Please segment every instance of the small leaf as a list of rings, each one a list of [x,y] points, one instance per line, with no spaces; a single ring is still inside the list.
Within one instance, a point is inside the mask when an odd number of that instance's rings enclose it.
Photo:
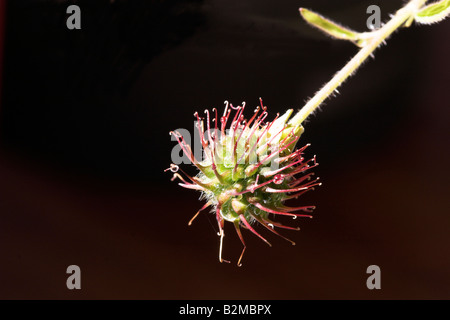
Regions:
[[[333,37],[338,39],[354,41],[358,41],[361,37],[359,33],[344,27],[318,14],[304,8],[300,8],[300,13],[305,20],[312,25]]]
[[[450,0],[443,0],[426,6],[416,14],[415,19],[418,22],[424,24],[430,24],[438,22],[446,18],[450,13]]]

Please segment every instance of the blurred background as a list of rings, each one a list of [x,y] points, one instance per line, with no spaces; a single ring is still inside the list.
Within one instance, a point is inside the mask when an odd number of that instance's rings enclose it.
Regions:
[[[326,101],[321,111],[308,119],[300,144],[312,143],[306,155],[317,155],[322,186],[298,199],[298,205],[317,205],[313,218],[286,222],[302,227],[300,232],[285,230],[284,234],[298,243],[296,247],[258,228],[273,244],[272,249],[245,230],[247,249],[241,269],[235,265],[242,248],[232,227],[226,226],[224,257],[234,263],[220,264],[217,257],[219,244],[214,214],[202,213],[190,228],[186,223],[202,205],[197,192],[179,187],[164,170],[169,166],[173,143],[168,132],[181,127],[193,131],[194,111],[222,107],[224,100],[256,106],[261,96],[272,116],[289,108],[298,109],[358,51],[352,44],[331,39],[302,22],[297,9],[304,6],[360,31],[366,31],[367,6],[378,4],[385,22],[405,1],[311,0],[260,1],[190,0],[134,0],[96,1],[2,0],[0,4],[1,82],[0,141],[0,299],[450,299],[450,180],[449,153],[450,20],[431,26],[413,26],[396,33],[340,90],[340,94]],[[66,289],[66,268],[73,263],[81,268],[81,290]],[[81,8],[81,30],[66,29],[67,7],[74,3]],[[378,265],[381,269],[381,290],[367,290],[367,266]],[[194,167],[184,167],[187,172],[195,173]]]

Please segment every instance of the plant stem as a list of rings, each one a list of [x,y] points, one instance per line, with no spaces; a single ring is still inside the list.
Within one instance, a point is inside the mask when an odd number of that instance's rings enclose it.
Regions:
[[[323,101],[327,98],[349,77],[354,73],[357,69],[374,51],[378,46],[382,43],[396,30],[411,18],[414,17],[415,13],[424,5],[427,0],[411,0],[392,17],[391,20],[384,25],[379,29],[368,33],[368,40],[356,55],[338,72],[334,76],[325,86],[321,88],[289,122],[291,124],[296,125],[300,124],[312,113],[318,108]]]

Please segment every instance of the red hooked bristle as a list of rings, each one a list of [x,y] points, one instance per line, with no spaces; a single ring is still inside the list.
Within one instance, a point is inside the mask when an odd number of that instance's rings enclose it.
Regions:
[[[260,96],[259,99],[261,108],[265,111],[267,110],[267,107],[265,106],[263,106],[262,98]]]
[[[203,191],[207,190],[206,189],[198,184],[196,181],[195,184],[188,182],[178,173],[174,173],[173,178],[172,176],[171,181],[173,181],[177,178],[184,182],[185,183],[179,183],[179,185],[185,188],[198,190]],[[165,171],[168,170],[167,168]]]
[[[314,190],[314,188],[310,188],[305,190],[304,190],[297,193],[289,196],[285,198],[286,202],[288,200],[294,199],[297,199],[298,197],[311,190]]]
[[[292,188],[296,187],[302,183],[306,180],[308,180],[309,181],[314,174],[315,173],[310,173],[294,180],[290,183],[289,182],[289,187]]]
[[[223,228],[224,226],[224,220],[221,215],[220,212],[221,208],[220,204],[218,204],[216,210],[216,218],[218,223],[219,229],[220,243],[219,254],[219,258],[220,262],[224,262],[229,263],[231,262],[227,260],[224,260],[222,257],[223,239],[225,235],[224,232]]]
[[[236,111],[235,115],[231,123],[230,127],[233,133],[232,136],[232,140],[234,144],[237,128],[238,130],[239,122],[239,116],[241,108],[241,107],[234,108],[232,104],[230,104],[230,106],[233,110],[237,110]],[[233,162],[234,160],[234,152],[233,154]],[[234,149],[234,146],[233,147]]]
[[[253,115],[247,123],[245,128],[244,129],[249,127],[254,120],[257,116],[259,112],[259,108],[258,106],[255,110]]]
[[[178,169],[190,180],[195,184],[200,186],[204,188],[204,189],[208,189],[208,186],[205,184],[201,182],[196,178],[191,176],[185,172],[180,168]],[[188,185],[192,185],[192,183],[186,182],[182,176],[178,173],[174,173],[174,177],[173,175],[172,181],[176,178],[178,178]]]
[[[242,108],[241,106],[235,107],[230,103],[230,108],[236,111],[235,115],[233,119],[232,123],[236,122],[239,118],[241,108]]]
[[[280,223],[275,222],[267,218],[266,218],[264,219],[263,219],[266,223],[280,228],[291,230],[299,231],[301,229],[298,227],[294,227],[286,226]]]
[[[320,186],[321,184],[322,183],[317,183],[315,182],[319,179],[317,177],[317,179],[311,182],[296,188],[288,189],[275,189],[268,187],[264,190],[267,192],[272,193],[286,193],[302,191],[310,188],[314,186]]]
[[[168,171],[169,170],[174,173],[175,173],[179,170],[179,166],[174,164],[170,164],[170,167],[164,170],[164,172]]]
[[[273,175],[275,175],[293,166],[302,162],[303,160],[303,158],[301,158],[301,159],[295,162],[293,162],[287,165],[276,170],[267,172],[265,173],[264,174],[265,177],[269,177]]]
[[[216,108],[214,108],[212,109],[215,114],[215,118],[213,118],[214,126],[213,139],[214,137],[214,148],[218,147],[217,146],[217,141],[219,137],[218,136],[218,113]]]
[[[199,214],[202,211],[211,205],[212,204],[210,201],[208,202],[200,209],[198,211],[188,223],[189,227],[195,219]]]
[[[258,203],[252,203],[252,205],[253,205],[259,209],[267,212],[279,215],[283,215],[299,217],[307,217],[312,218],[312,216],[310,215],[297,214],[288,212],[274,210],[274,209],[267,208]]]
[[[220,213],[221,209],[221,204],[218,204],[216,207],[216,217],[218,224],[219,230],[222,230],[224,226],[224,220],[221,215]]]
[[[284,239],[289,242],[293,245],[295,245],[295,242],[289,239],[282,235],[272,228],[270,227],[268,223],[267,223],[258,216],[257,215],[253,215],[251,216],[262,225],[273,233]]]
[[[212,150],[216,149],[214,147],[214,142],[211,135],[210,125],[210,121],[209,110],[206,109],[204,112],[207,116],[206,117],[207,131],[209,142],[210,149]]]
[[[252,228],[250,224],[247,221],[244,216],[244,215],[241,214],[239,217],[241,222],[243,223],[245,227],[253,233],[270,246],[272,246],[268,241]]]
[[[288,174],[289,176],[293,176],[299,173],[304,173],[304,172],[313,168],[319,165],[315,161],[315,155],[313,158],[309,160],[305,163],[299,166],[293,171]],[[312,161],[315,163],[312,165],[307,164],[311,161]]]
[[[238,119],[242,119],[240,120],[241,122],[244,117],[243,113],[245,109],[246,105],[246,102],[242,102],[242,104],[239,115]]]
[[[196,126],[199,132],[199,135],[200,139],[203,149],[206,149],[207,147],[207,142],[205,139],[204,135],[203,120],[199,117],[198,112],[195,112],[194,115],[197,119],[197,121]]]
[[[231,193],[231,195],[236,196],[244,194],[249,192],[254,193],[255,191],[256,190],[273,182],[273,183],[278,184],[282,183],[284,179],[284,176],[282,175],[278,175],[273,178],[272,179],[258,185],[257,183],[259,178],[259,173],[256,178],[256,181],[251,185],[247,186],[247,189],[241,192],[233,193]]]
[[[241,261],[246,248],[246,247],[240,228],[240,224],[238,220],[235,220],[233,224],[240,240],[243,245],[243,249],[237,263],[238,266],[242,266]]]
[[[206,189],[198,185],[189,184],[179,183],[177,184],[180,185],[180,186],[185,188],[190,189],[201,191],[206,191]]]
[[[299,211],[310,212],[315,209],[315,206],[310,206],[294,207],[290,207],[282,206],[281,209],[285,212]]]
[[[221,133],[223,138],[225,135],[225,130],[227,122],[231,112],[231,109],[228,108],[229,104],[228,101],[225,101],[225,108],[223,116],[221,118]]]

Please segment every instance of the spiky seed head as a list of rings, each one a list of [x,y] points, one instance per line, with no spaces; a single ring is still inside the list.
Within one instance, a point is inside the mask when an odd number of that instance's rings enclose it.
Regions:
[[[197,112],[193,115],[197,118],[196,126],[199,133],[203,158],[197,159],[181,134],[177,131],[171,132],[188,158],[199,170],[197,176],[191,176],[173,163],[168,169],[174,173],[173,179],[178,178],[182,187],[201,191],[206,203],[189,223],[203,210],[209,207],[213,209],[218,223],[220,240],[219,259],[222,263],[222,249],[224,221],[232,222],[244,247],[238,262],[239,266],[245,249],[245,244],[240,229],[241,225],[270,245],[251,225],[256,221],[274,233],[284,238],[273,227],[298,230],[298,228],[286,226],[271,220],[270,215],[281,215],[295,217],[310,217],[314,206],[289,207],[284,204],[288,200],[293,199],[320,184],[316,179],[311,179],[314,173],[307,173],[310,169],[318,165],[315,156],[307,161],[303,157],[303,152],[309,145],[295,150],[296,143],[304,130],[303,125],[288,122],[293,110],[289,110],[281,116],[277,115],[272,122],[264,122],[268,115],[267,110],[260,98],[260,105],[255,109],[252,117],[248,121],[244,117],[245,103],[236,107],[226,101],[223,115],[219,118],[217,109],[213,109],[214,115],[211,119],[209,110],[205,110],[205,117],[201,118]]]

